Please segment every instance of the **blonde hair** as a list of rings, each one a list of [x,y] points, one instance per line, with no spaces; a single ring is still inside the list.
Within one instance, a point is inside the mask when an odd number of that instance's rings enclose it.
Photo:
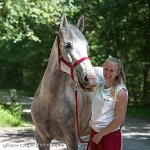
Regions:
[[[117,95],[115,91],[115,90],[117,86],[118,85],[122,83],[125,83],[125,75],[122,63],[121,64],[121,60],[114,57],[110,57],[106,59],[104,63],[104,64],[108,62],[113,62],[118,64],[118,76],[115,77],[117,78],[115,78],[111,92],[111,95],[116,102],[117,99]]]

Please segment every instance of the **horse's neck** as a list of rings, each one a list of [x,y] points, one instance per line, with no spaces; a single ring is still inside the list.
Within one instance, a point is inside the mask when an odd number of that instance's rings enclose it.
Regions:
[[[50,87],[51,88],[52,84],[54,89],[54,87],[57,88],[58,88],[60,83],[65,76],[66,79],[66,77],[63,72],[59,69],[58,60],[58,51],[57,38],[57,36],[53,45],[53,47],[51,51],[50,58],[45,72],[42,80],[42,84],[48,88]],[[65,80],[65,82],[68,82],[68,80]],[[67,77],[68,79],[70,78],[68,77]]]
[[[52,78],[52,73],[53,75],[56,71],[57,73],[58,63],[58,58],[57,54],[58,56],[57,42],[57,38],[56,36],[55,41],[53,45],[49,59],[48,64],[43,77],[43,80],[46,80]]]
[[[53,69],[55,69],[58,65],[58,50],[57,37],[56,37],[52,48],[49,60],[48,65],[46,70],[49,69],[50,69],[50,73],[54,72],[53,71]]]

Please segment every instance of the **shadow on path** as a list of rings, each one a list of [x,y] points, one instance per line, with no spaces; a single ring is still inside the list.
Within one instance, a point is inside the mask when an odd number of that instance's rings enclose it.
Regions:
[[[146,121],[141,119],[131,118],[127,117],[126,122],[123,128],[123,150],[150,150],[150,121]],[[35,142],[34,133],[34,126],[30,126],[30,127],[4,128],[0,128],[0,150],[24,150],[28,149],[29,150],[38,150],[37,146]],[[51,144],[51,150],[62,150],[66,149],[66,147],[64,143],[60,141],[56,140],[53,140]],[[86,145],[84,144],[79,143],[79,150],[86,150]]]
[[[150,120],[145,120],[129,117],[127,117],[125,124],[123,127],[122,132],[123,130],[123,150],[150,150]],[[0,150],[38,150],[37,146],[35,142],[34,133],[34,126],[32,125],[28,127],[20,127],[0,128]],[[25,114],[25,119],[28,119],[26,120],[31,121],[31,115],[30,110],[32,98],[23,98],[22,101],[20,101],[23,105],[24,107],[23,111]],[[62,150],[66,149],[66,145],[62,142],[57,140],[53,140],[51,144],[51,150]],[[79,143],[79,150],[86,150],[86,145],[84,144]],[[84,137],[87,139],[88,139],[88,137]]]
[[[127,117],[125,126],[123,128],[123,136],[124,142],[123,144],[124,150],[150,150],[150,120],[136,119],[138,118]]]

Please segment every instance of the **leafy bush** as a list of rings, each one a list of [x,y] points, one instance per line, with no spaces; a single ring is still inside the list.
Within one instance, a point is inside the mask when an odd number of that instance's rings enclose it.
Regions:
[[[10,109],[12,110],[5,109],[1,104],[0,107],[0,126],[18,126],[23,124],[23,120],[22,120],[19,112],[18,114],[16,110],[18,110],[19,107],[17,106],[18,107],[14,106]]]
[[[10,105],[3,103],[0,104],[0,126],[19,126],[24,124],[24,121],[22,117],[23,114],[22,109],[22,105],[17,103],[16,101],[18,96],[17,93],[16,89],[11,89],[10,92],[10,96],[9,98],[11,102],[11,105]]]

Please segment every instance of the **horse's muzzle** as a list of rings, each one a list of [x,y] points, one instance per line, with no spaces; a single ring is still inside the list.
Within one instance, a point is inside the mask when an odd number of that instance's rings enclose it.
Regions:
[[[95,86],[96,86],[96,78],[95,77],[91,78],[90,78],[87,76],[85,76],[85,80],[82,82],[83,81],[78,81],[80,86],[84,91],[88,92],[92,92],[93,91]]]

